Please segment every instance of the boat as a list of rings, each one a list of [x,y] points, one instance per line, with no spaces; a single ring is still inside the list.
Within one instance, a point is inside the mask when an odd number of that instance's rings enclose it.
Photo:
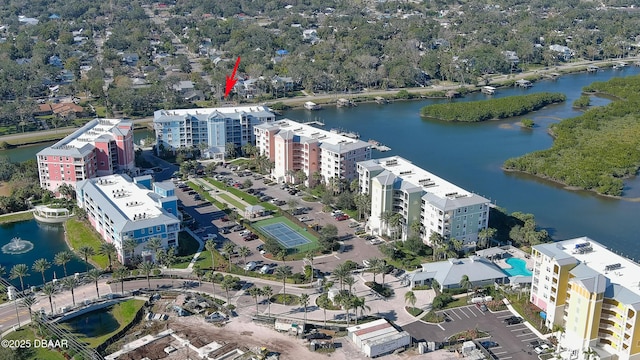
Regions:
[[[528,80],[522,79],[521,80],[517,80],[515,83],[517,87],[518,86],[524,88],[529,88],[533,86],[532,82]]]
[[[495,94],[497,90],[495,87],[489,86],[484,86],[483,88],[482,86],[481,92],[484,94],[490,95],[494,95]]]
[[[373,139],[369,139],[368,142],[371,146],[372,148],[382,152],[390,151],[392,149],[389,147],[384,145],[378,141],[377,141]]]
[[[321,109],[320,105],[317,104],[313,102],[309,101],[307,102],[305,102],[304,107],[305,109],[310,110],[317,110]]]
[[[375,102],[378,104],[385,104],[389,102],[388,100],[382,97],[378,97],[380,96],[376,97],[375,98]]]

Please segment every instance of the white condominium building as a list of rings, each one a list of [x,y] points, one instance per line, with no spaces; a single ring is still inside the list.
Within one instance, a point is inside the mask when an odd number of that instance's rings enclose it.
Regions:
[[[640,359],[640,269],[640,265],[607,249],[607,248],[587,237],[582,237],[558,242],[536,245],[532,249],[532,256],[534,263],[530,301],[542,310],[541,314],[548,328],[552,329],[558,324],[565,331],[560,337],[560,346],[569,350],[570,359]],[[595,352],[596,357],[586,355]]]
[[[304,181],[305,185],[313,185],[317,174],[321,175],[320,180],[329,183],[330,179],[351,181],[357,177],[357,162],[371,159],[371,145],[365,142],[332,132],[319,129],[312,126],[286,119],[270,123],[266,123],[254,126],[256,145],[260,154],[269,158],[275,165],[272,171],[272,175],[278,182],[296,182],[295,172],[303,172],[306,178]]]
[[[245,106],[243,107],[230,107],[191,109],[161,110],[155,111],[153,120],[157,143],[159,152],[160,146],[168,150],[174,150],[179,148],[198,147],[202,144],[206,144],[205,156],[221,160],[224,158],[226,143],[232,143],[238,148],[248,143],[252,144],[255,142],[253,129],[255,125],[275,120],[275,115],[263,106]]]
[[[395,156],[381,159],[374,159],[358,163],[359,184],[362,193],[371,194],[371,214],[367,225],[374,234],[391,234],[392,228],[383,221],[384,213],[397,213],[402,215],[402,239],[406,238],[412,223],[419,222],[422,226],[420,237],[428,244],[430,235],[434,232],[449,240],[454,238],[461,241],[468,246],[474,246],[478,239],[478,232],[488,226],[490,200],[467,191],[415,165],[402,157]]]

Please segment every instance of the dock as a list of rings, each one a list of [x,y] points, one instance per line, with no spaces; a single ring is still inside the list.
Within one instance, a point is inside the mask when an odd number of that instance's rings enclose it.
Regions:
[[[386,104],[390,101],[382,97],[377,96],[376,98],[375,96],[375,102],[378,104]]]
[[[322,122],[318,120],[314,120],[312,121],[306,122],[303,124],[310,125],[322,126],[326,125]]]
[[[381,152],[386,152],[391,150],[391,148],[387,146],[386,146],[375,140],[372,139],[368,140],[368,142],[371,146],[372,148]]]
[[[357,104],[351,100],[345,98],[341,98],[337,100],[337,106],[340,107],[353,107],[357,106]]]
[[[355,139],[359,139],[360,137],[360,135],[358,133],[354,132],[352,132],[337,128],[333,128],[335,129],[331,129],[330,132],[336,134],[350,138]]]

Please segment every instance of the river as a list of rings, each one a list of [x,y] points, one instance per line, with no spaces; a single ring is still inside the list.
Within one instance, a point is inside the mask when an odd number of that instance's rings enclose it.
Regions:
[[[640,223],[637,219],[640,212],[640,203],[602,197],[590,192],[567,190],[555,183],[524,174],[504,172],[500,167],[506,159],[534,151],[549,148],[553,142],[547,131],[547,126],[562,119],[580,115],[570,105],[580,96],[582,87],[596,81],[605,81],[615,77],[640,74],[640,68],[628,67],[621,70],[606,70],[593,74],[582,73],[563,76],[559,79],[538,82],[530,89],[511,88],[499,90],[495,97],[511,96],[535,92],[561,92],[567,95],[566,103],[550,106],[526,116],[536,123],[535,129],[523,129],[515,124],[520,118],[478,123],[449,123],[419,118],[419,109],[425,105],[448,100],[429,100],[397,102],[384,105],[374,104],[362,104],[353,108],[337,108],[330,105],[319,111],[297,110],[285,111],[284,116],[297,121],[319,120],[325,123],[324,129],[339,128],[359,133],[362,140],[374,139],[392,148],[388,153],[373,152],[374,157],[398,155],[464,188],[491,199],[494,203],[510,212],[519,211],[535,214],[538,225],[548,230],[554,239],[559,240],[582,236],[587,236],[629,257],[640,259],[640,248],[633,246],[640,232]],[[626,182],[625,197],[640,197],[640,182],[637,178]],[[486,95],[475,93],[453,101],[469,101],[487,99]],[[592,105],[605,105],[609,100],[593,97]]]

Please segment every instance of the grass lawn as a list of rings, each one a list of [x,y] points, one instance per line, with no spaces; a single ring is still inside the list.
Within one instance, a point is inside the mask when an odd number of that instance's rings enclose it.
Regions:
[[[449,303],[445,306],[445,309],[455,308],[464,306],[468,305],[467,297],[461,297],[463,298],[453,299],[455,300]]]
[[[223,191],[228,192],[236,196],[244,201],[250,205],[255,205],[259,204],[268,210],[277,211],[278,207],[268,202],[260,202],[258,198],[239,189],[232,187],[228,187],[223,183],[214,179],[210,178],[206,178],[205,180],[219,189]],[[244,207],[241,208],[244,209]]]
[[[65,358],[62,354],[56,351],[43,348],[36,348],[32,347],[31,349],[23,349],[28,351],[32,355],[24,357],[19,356],[15,358],[33,360],[64,360]],[[36,339],[34,331],[29,327],[25,327],[11,333],[5,337],[5,339],[14,340],[30,340],[32,345],[35,339]],[[21,351],[16,351],[17,353]]]
[[[245,210],[245,206],[227,194],[223,193],[221,193],[217,195],[225,201],[231,204],[237,208],[238,210],[243,211]]]
[[[299,303],[299,296],[298,296],[291,294],[280,294],[276,294],[270,299],[271,303],[290,305],[297,304]]]
[[[119,324],[119,328],[114,331],[98,337],[92,338],[83,337],[83,334],[76,334],[79,338],[81,340],[88,343],[92,347],[96,347],[100,345],[131,322],[135,317],[138,310],[144,306],[145,301],[132,299],[117,304],[110,308],[109,311],[115,318]]]
[[[33,219],[33,213],[31,212],[25,212],[27,213],[13,214],[8,214],[0,215],[0,224],[16,222],[29,220]]]
[[[415,317],[416,317],[422,314],[422,309],[413,307],[405,307],[405,310],[411,315]]]
[[[186,183],[190,188],[196,191],[205,199],[209,201],[213,204],[219,209],[224,211],[227,207],[227,205],[213,198],[208,192],[208,191],[203,190],[201,186],[200,185],[190,181]]]
[[[199,247],[199,242],[195,239],[188,233],[185,231],[181,231],[178,236],[179,246],[177,250],[177,256],[178,262],[172,265],[173,268],[178,268],[185,269],[191,261],[193,259],[193,255],[198,251]]]
[[[107,268],[109,264],[107,256],[98,254],[102,239],[88,223],[74,219],[68,219],[65,224],[66,236],[73,251],[76,251],[83,246],[89,246],[93,248],[96,254],[88,258],[93,265],[103,269]]]

